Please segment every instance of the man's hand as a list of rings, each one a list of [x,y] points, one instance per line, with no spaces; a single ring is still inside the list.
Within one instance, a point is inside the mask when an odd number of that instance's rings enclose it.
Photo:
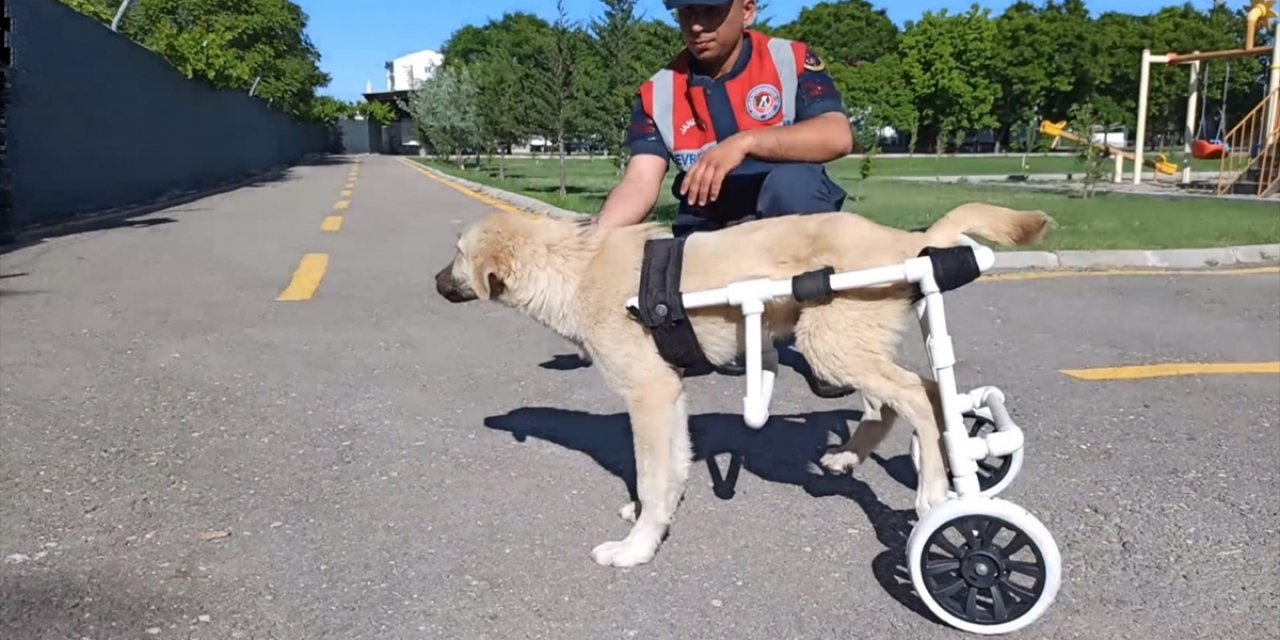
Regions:
[[[701,207],[717,199],[725,176],[731,171],[741,165],[751,150],[751,132],[741,132],[728,138],[702,155],[685,177],[681,185],[680,193],[690,205]]]

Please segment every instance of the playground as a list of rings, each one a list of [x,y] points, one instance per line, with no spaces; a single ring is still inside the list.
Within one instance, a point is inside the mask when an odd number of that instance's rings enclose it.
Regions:
[[[1275,0],[1252,0],[1247,14],[1243,48],[1202,52],[1154,54],[1150,49],[1143,49],[1138,102],[1136,148],[1132,151],[1108,144],[1092,131],[1087,136],[1068,129],[1065,121],[1042,121],[1039,132],[1052,139],[1055,149],[1061,141],[1087,147],[1113,160],[1112,184],[1122,184],[1127,177],[1133,187],[1124,191],[1142,194],[1182,194],[1275,200],[1280,197],[1280,48],[1274,44],[1277,17]],[[1146,154],[1146,129],[1152,68],[1188,68],[1186,120],[1181,158],[1171,158],[1165,153]],[[1233,60],[1257,58],[1268,72],[1255,107],[1228,126],[1226,100]],[[1222,62],[1222,89],[1217,101],[1216,132],[1208,130],[1208,109],[1211,101],[1210,64]],[[1273,44],[1257,47],[1257,35],[1265,28],[1271,31]],[[1195,161],[1216,163],[1213,169],[1196,171]],[[1126,161],[1132,169],[1125,175]]]

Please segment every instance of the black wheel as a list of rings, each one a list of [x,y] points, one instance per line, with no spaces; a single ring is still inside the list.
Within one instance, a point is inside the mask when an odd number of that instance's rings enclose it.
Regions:
[[[989,497],[997,495],[1012,482],[1021,466],[1022,449],[1003,456],[992,456],[977,462],[976,474],[980,492]],[[994,432],[998,429],[994,422],[974,412],[962,413],[968,434],[972,437]],[[911,439],[911,459],[918,474],[919,471],[919,437],[913,433]],[[949,495],[955,495],[952,490]]]
[[[980,488],[985,493],[1002,482],[1008,475],[1013,465],[1012,454],[1004,456],[992,456],[977,462],[977,475]],[[996,431],[995,423],[973,412],[964,414],[970,437],[975,437]]]
[[[1031,611],[1044,594],[1049,573],[1042,550],[1030,536],[1016,525],[997,515],[975,513],[952,518],[930,533],[920,552],[921,577],[929,598],[949,616],[968,624],[986,627],[1018,621]]]

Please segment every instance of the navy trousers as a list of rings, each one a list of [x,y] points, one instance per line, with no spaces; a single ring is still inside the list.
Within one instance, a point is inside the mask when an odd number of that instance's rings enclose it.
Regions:
[[[767,171],[730,174],[722,184],[718,200],[701,209],[685,205],[683,199],[672,226],[674,235],[678,237],[701,231],[716,230],[751,220],[793,214],[821,213],[840,210],[848,193],[829,178],[823,165],[807,163],[781,163],[771,166]],[[673,185],[673,192],[679,200],[679,190],[685,174],[680,174]]]

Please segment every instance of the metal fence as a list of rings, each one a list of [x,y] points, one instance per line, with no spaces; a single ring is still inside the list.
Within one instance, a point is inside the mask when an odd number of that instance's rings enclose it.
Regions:
[[[308,154],[329,151],[336,137],[330,127],[297,121],[244,92],[217,90],[182,75],[167,60],[55,0],[5,0],[9,21],[7,39],[12,58],[5,70],[3,164],[8,170],[7,198],[13,203],[7,226],[14,228],[148,202],[170,193],[211,188],[252,173],[293,163]]]

